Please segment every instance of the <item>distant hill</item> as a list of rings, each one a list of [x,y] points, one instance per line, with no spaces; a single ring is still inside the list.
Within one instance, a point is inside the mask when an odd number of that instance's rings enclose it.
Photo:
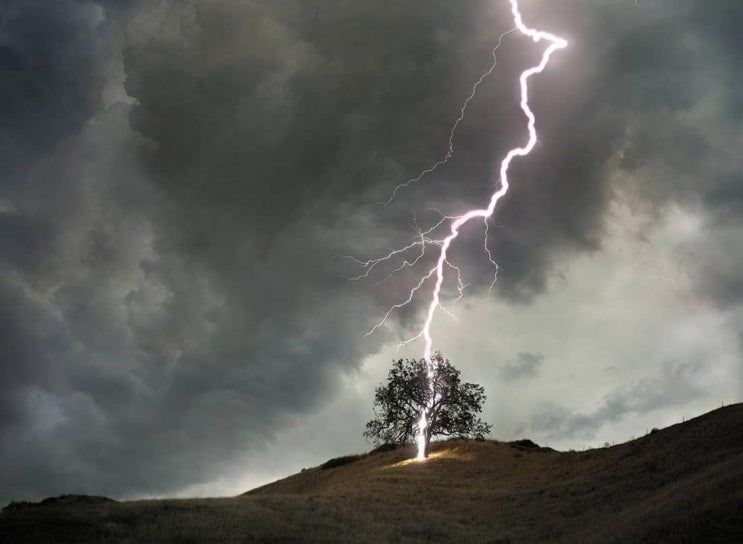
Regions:
[[[9,543],[64,542],[296,543],[305,542],[433,542],[530,543],[534,542],[699,543],[743,543],[743,403],[726,407],[620,445],[580,452],[557,452],[525,440],[511,443],[463,441],[436,442],[430,459],[423,463],[412,460],[413,449],[403,448],[332,459],[324,464],[233,498],[117,502],[98,497],[69,496],[35,504],[11,504],[0,516],[0,541]]]

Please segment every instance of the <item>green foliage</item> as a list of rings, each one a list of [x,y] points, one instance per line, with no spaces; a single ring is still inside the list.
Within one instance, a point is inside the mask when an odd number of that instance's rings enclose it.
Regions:
[[[464,438],[482,439],[489,434],[492,427],[477,417],[486,398],[483,386],[461,382],[461,372],[438,353],[432,357],[433,375],[433,393],[429,385],[428,371],[425,359],[415,360],[396,360],[388,374],[387,383],[376,388],[374,403],[375,418],[367,422],[364,436],[375,444],[404,444],[413,441],[418,432],[417,426],[422,410],[426,411],[428,426],[426,430],[426,447],[433,436],[453,436]]]

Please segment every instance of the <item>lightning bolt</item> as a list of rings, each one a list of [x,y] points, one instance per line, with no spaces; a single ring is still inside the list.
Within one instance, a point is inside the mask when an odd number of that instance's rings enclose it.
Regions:
[[[529,137],[527,142],[524,146],[511,149],[502,161],[500,167],[500,188],[492,194],[488,206],[484,208],[471,210],[453,219],[449,234],[441,241],[439,256],[436,266],[431,271],[436,278],[431,300],[423,327],[423,336],[425,340],[424,359],[431,360],[433,341],[430,330],[436,310],[440,305],[440,294],[444,279],[444,270],[447,260],[448,250],[464,225],[474,219],[488,220],[492,216],[498,203],[508,192],[510,185],[508,174],[509,167],[514,158],[527,156],[533,149],[537,141],[535,116],[529,105],[528,79],[534,75],[543,72],[554,52],[567,46],[567,41],[559,37],[549,33],[532,29],[525,25],[519,10],[518,0],[510,0],[511,8],[517,30],[535,42],[546,41],[550,44],[545,50],[539,64],[524,71],[519,78],[521,94],[520,106],[528,121],[527,125]]]
[[[395,187],[390,196],[383,204],[390,204],[395,198],[398,192],[412,184],[421,180],[426,176],[433,173],[441,167],[447,164],[454,154],[454,140],[457,129],[459,125],[464,119],[468,107],[471,100],[476,96],[478,88],[488,76],[492,74],[496,67],[497,63],[496,52],[501,46],[504,37],[516,31],[516,27],[502,33],[499,38],[497,44],[493,49],[491,53],[492,57],[492,63],[488,70],[483,73],[473,85],[470,94],[465,100],[460,110],[460,115],[455,121],[450,130],[447,151],[443,157],[428,168],[422,171],[416,176],[401,183]]]
[[[423,257],[427,249],[432,246],[439,249],[435,265],[420,277],[419,281],[410,291],[407,298],[391,307],[381,321],[368,332],[368,336],[384,325],[395,311],[409,304],[432,278],[434,282],[423,326],[417,335],[401,344],[405,345],[422,337],[425,344],[423,356],[426,363],[431,393],[428,406],[423,408],[418,425],[418,459],[424,458],[426,428],[428,424],[426,413],[436,400],[433,379],[436,370],[433,356],[433,341],[430,329],[438,309],[446,311],[440,300],[447,268],[455,271],[460,299],[466,286],[463,282],[460,269],[450,263],[448,256],[451,246],[457,239],[462,227],[473,220],[482,220],[485,224],[485,240],[484,249],[491,264],[495,266],[495,274],[491,289],[497,277],[498,266],[488,247],[488,220],[492,218],[498,203],[508,192],[510,185],[508,174],[511,163],[515,158],[529,156],[537,141],[535,116],[529,105],[529,91],[528,82],[531,77],[544,71],[554,52],[567,47],[567,41],[551,33],[530,28],[524,24],[519,8],[518,0],[509,0],[515,28],[501,35],[497,46],[493,50],[494,64],[474,85],[472,94],[467,98],[451,131],[448,151],[444,158],[417,176],[397,186],[387,202],[391,202],[399,191],[447,163],[453,153],[453,138],[457,127],[464,117],[467,106],[476,93],[478,86],[495,69],[495,54],[504,36],[516,30],[536,43],[544,42],[548,44],[538,64],[523,71],[520,76],[520,106],[527,120],[528,139],[524,145],[510,150],[500,163],[499,176],[500,186],[491,196],[486,207],[472,209],[459,216],[445,216],[431,227],[425,230],[417,228],[417,236],[406,245],[380,258],[365,261],[353,259],[365,272],[352,280],[367,277],[379,265],[408,254],[414,250],[418,252],[413,260],[409,261],[403,257],[403,264],[394,270],[388,277],[401,270],[416,265]],[[445,225],[449,226],[448,233],[437,238],[436,233]]]

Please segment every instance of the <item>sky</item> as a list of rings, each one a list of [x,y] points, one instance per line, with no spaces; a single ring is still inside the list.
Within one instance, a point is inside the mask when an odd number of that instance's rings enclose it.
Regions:
[[[416,299],[368,338],[364,336],[417,281],[411,269],[386,279],[391,267],[356,282],[347,278],[362,273],[350,258],[376,258],[414,236],[417,228],[485,202],[497,183],[497,165],[509,148],[525,142],[525,120],[518,107],[518,74],[539,60],[543,46],[511,32],[496,52],[497,66],[479,88],[455,134],[453,159],[444,167],[404,189],[385,207],[393,188],[436,162],[446,153],[450,129],[474,83],[490,66],[499,35],[513,27],[506,0],[56,0],[0,0],[0,503],[84,492],[116,498],[232,495],[335,457],[370,449],[361,432],[372,416],[373,388],[383,382],[393,359],[421,357],[421,342],[397,346],[419,331],[428,299]],[[513,162],[510,189],[488,227],[488,245],[500,267],[497,282],[483,249],[483,224],[465,228],[453,252],[469,287],[450,315],[439,311],[433,324],[434,346],[488,395],[483,412],[496,440],[527,438],[560,449],[581,449],[619,442],[743,399],[743,71],[743,4],[737,0],[521,0],[525,24],[563,36],[570,42],[530,84],[539,142],[530,157]],[[449,304],[455,299],[452,276],[444,289]]]

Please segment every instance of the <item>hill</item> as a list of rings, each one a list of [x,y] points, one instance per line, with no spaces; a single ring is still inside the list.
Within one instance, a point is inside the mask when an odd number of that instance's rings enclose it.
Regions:
[[[736,404],[613,447],[577,452],[559,452],[538,446],[526,440],[512,443],[461,441],[436,442],[430,459],[422,463],[410,459],[414,452],[409,448],[343,457],[233,498],[116,502],[98,497],[67,496],[32,505],[12,503],[0,516],[0,532],[3,542],[132,542],[230,543],[247,542],[481,542],[485,543],[556,542],[715,542],[734,543],[743,541],[743,404]]]

